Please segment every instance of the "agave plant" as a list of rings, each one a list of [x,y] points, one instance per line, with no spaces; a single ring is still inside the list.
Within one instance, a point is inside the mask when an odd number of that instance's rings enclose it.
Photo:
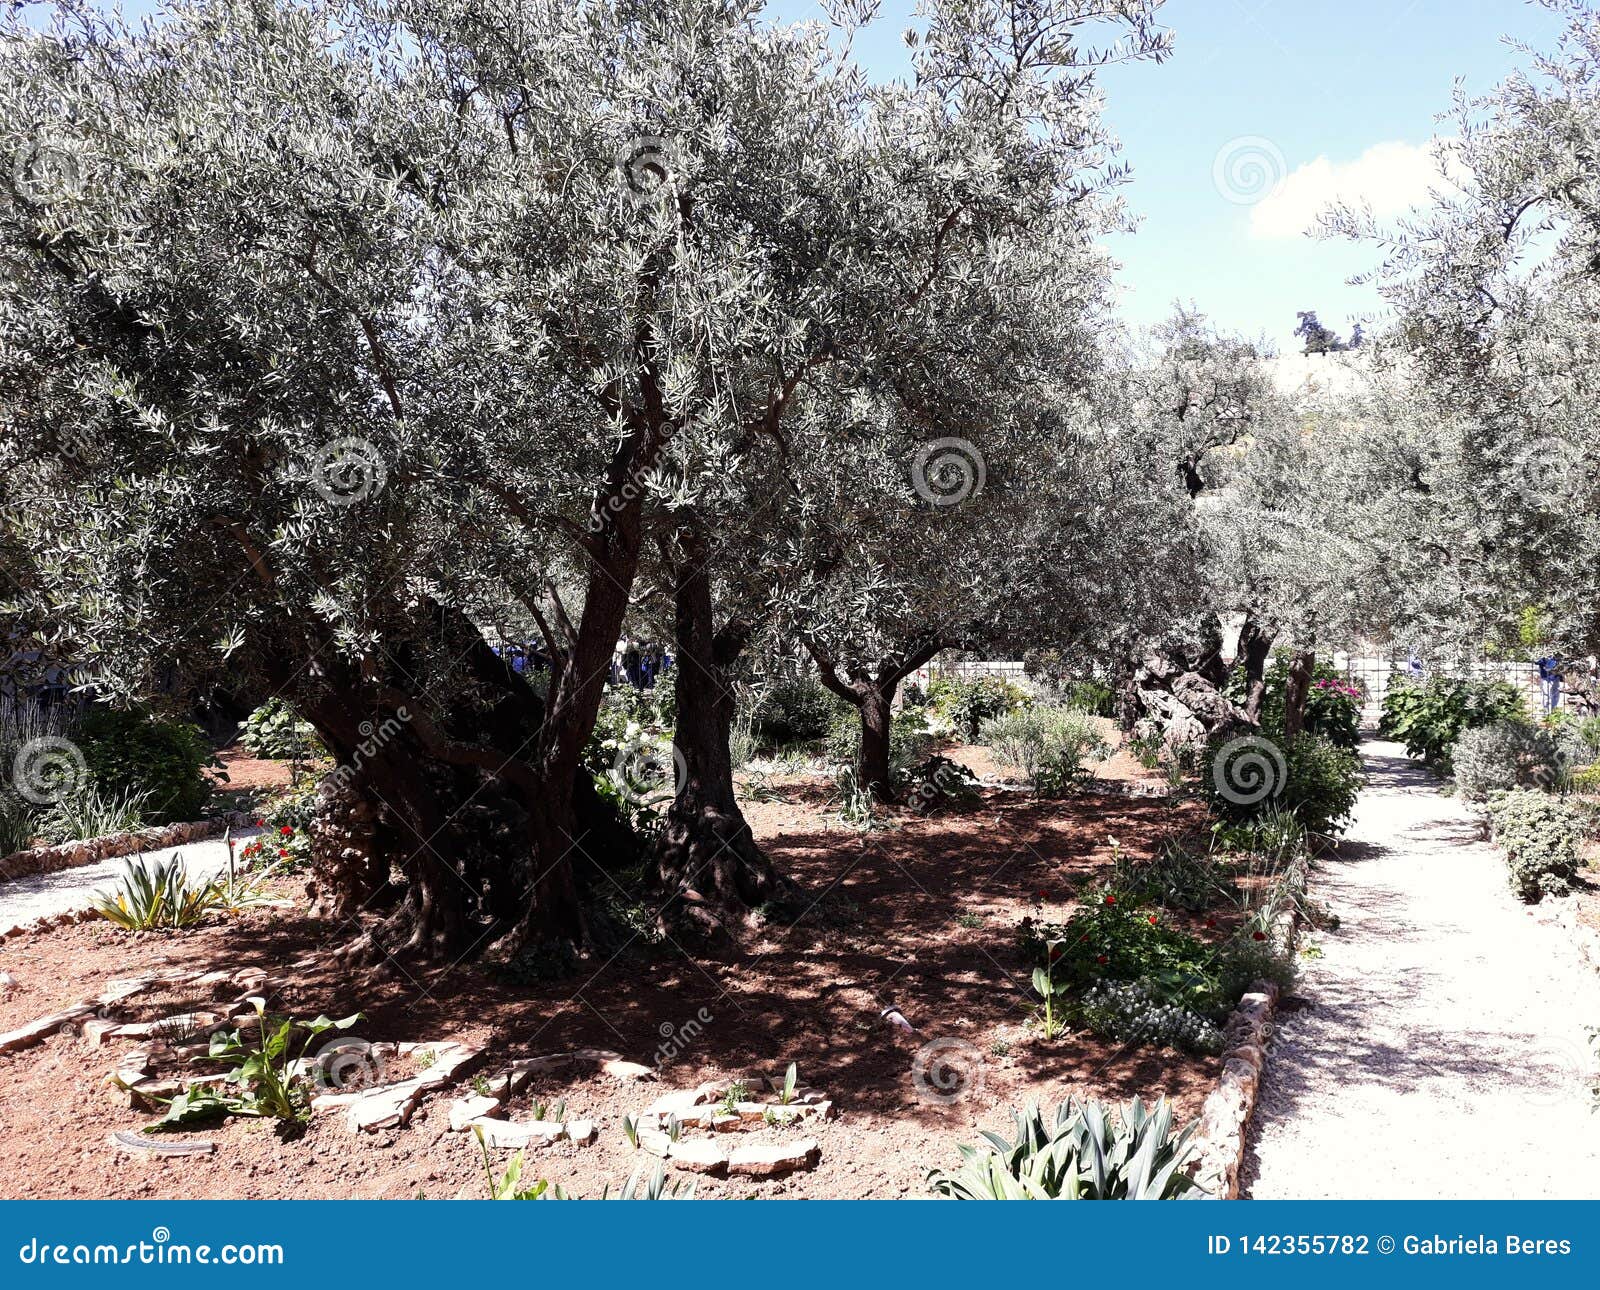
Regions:
[[[130,860],[118,886],[112,890],[95,892],[90,898],[91,907],[118,926],[131,930],[187,927],[197,923],[216,906],[213,884],[192,882],[180,852],[165,860],[151,861],[139,856]]]
[[[1189,1155],[1189,1142],[1197,1126],[1192,1124],[1173,1135],[1171,1106],[1163,1096],[1151,1109],[1135,1098],[1114,1118],[1096,1101],[1061,1103],[1049,1117],[1035,1105],[1014,1114],[1015,1140],[985,1131],[986,1144],[958,1146],[963,1165],[951,1172],[931,1170],[927,1181],[937,1195],[966,1200],[1045,1199],[1189,1199],[1199,1190],[1191,1178],[1179,1171]]]

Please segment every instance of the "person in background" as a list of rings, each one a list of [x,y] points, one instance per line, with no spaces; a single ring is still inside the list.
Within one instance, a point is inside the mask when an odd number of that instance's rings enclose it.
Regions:
[[[1544,711],[1547,715],[1557,710],[1561,702],[1561,673],[1559,656],[1551,655],[1537,660],[1539,679],[1543,695]]]

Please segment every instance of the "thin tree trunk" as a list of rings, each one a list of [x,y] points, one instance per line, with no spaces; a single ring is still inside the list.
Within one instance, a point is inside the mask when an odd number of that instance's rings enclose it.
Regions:
[[[688,928],[711,939],[726,940],[754,907],[778,896],[785,886],[757,844],[737,802],[729,738],[736,708],[728,671],[748,640],[749,628],[739,623],[717,632],[708,557],[710,548],[698,523],[691,519],[680,533],[674,568],[675,630],[678,657],[674,675],[677,715],[674,746],[675,793],[654,852],[658,877],[669,898],[661,913],[664,925]]]
[[[1266,693],[1266,670],[1275,636],[1257,623],[1246,624],[1241,634],[1242,657],[1247,683],[1244,712],[1251,724],[1259,727]]]
[[[870,684],[862,689],[858,708],[861,737],[861,745],[858,775],[860,786],[876,800],[891,801],[895,792],[891,762],[892,728],[892,702],[899,683],[897,679],[885,686],[880,683]]]
[[[1293,654],[1286,680],[1284,702],[1284,732],[1286,737],[1293,738],[1305,731],[1305,710],[1315,663],[1315,651],[1303,650]]]

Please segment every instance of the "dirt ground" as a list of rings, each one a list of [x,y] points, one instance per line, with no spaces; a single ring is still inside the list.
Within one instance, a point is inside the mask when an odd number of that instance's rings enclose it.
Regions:
[[[566,1099],[568,1115],[597,1122],[597,1141],[530,1149],[524,1173],[591,1197],[655,1160],[628,1145],[621,1123],[662,1093],[756,1068],[779,1076],[794,1061],[803,1081],[834,1101],[834,1117],[809,1129],[822,1148],[816,1169],[770,1180],[696,1178],[699,1196],[886,1197],[926,1195],[925,1171],[957,1164],[955,1146],[983,1128],[1009,1129],[1008,1107],[1086,1094],[1115,1099],[1167,1093],[1192,1117],[1218,1074],[1218,1061],[1164,1050],[1129,1050],[1076,1033],[1046,1045],[1031,1028],[1027,965],[1015,940],[1025,915],[1060,921],[1111,862],[1109,837],[1137,856],[1202,823],[1196,805],[1092,795],[1055,803],[992,787],[965,813],[923,817],[891,812],[893,827],[860,835],[833,822],[824,780],[775,776],[745,808],[756,834],[810,902],[797,924],[764,926],[732,961],[692,959],[670,942],[638,941],[554,984],[511,985],[470,964],[428,971],[347,972],[317,952],[353,931],[312,922],[299,907],[261,911],[189,932],[129,934],[95,921],[0,944],[0,965],[17,983],[0,995],[0,1032],[150,969],[266,969],[271,1010],[295,1016],[366,1014],[353,1033],[376,1042],[465,1040],[488,1048],[475,1070],[490,1079],[512,1060],[582,1048],[605,1048],[657,1071],[658,1079],[621,1082],[607,1075],[541,1076],[506,1107],[509,1119],[532,1119],[531,1099]],[[215,1156],[161,1161],[135,1159],[106,1144],[109,1131],[138,1129],[156,1118],[104,1083],[130,1041],[95,1047],[74,1029],[0,1059],[0,1194],[9,1197],[478,1197],[486,1186],[473,1137],[448,1131],[450,1101],[472,1092],[470,1074],[425,1100],[407,1127],[356,1136],[338,1112],[316,1114],[298,1137],[281,1140],[271,1122],[236,1118],[183,1136],[216,1142]],[[187,987],[133,998],[113,1009],[116,1020],[149,1021],[238,997],[237,987]],[[881,1018],[896,1007],[917,1031],[907,1037]],[[763,1139],[798,1136],[801,1130],[757,1127]],[[282,884],[284,895],[303,898],[301,878]]]

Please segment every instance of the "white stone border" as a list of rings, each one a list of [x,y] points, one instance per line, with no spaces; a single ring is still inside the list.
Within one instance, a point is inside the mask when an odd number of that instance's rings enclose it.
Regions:
[[[220,836],[230,827],[248,827],[255,818],[244,813],[235,812],[222,816],[123,833],[110,834],[94,839],[73,841],[17,852],[0,859],[0,882],[87,865],[106,859],[183,845]]]
[[[1259,979],[1241,999],[1224,1026],[1225,1043],[1222,1077],[1204,1103],[1191,1173],[1208,1199],[1233,1200],[1239,1198],[1239,1180],[1249,1128],[1256,1108],[1267,1061],[1267,1050],[1280,992],[1275,984]],[[1289,864],[1282,885],[1290,900],[1275,916],[1268,936],[1293,955],[1302,899],[1307,887],[1310,856],[1306,853]]]

